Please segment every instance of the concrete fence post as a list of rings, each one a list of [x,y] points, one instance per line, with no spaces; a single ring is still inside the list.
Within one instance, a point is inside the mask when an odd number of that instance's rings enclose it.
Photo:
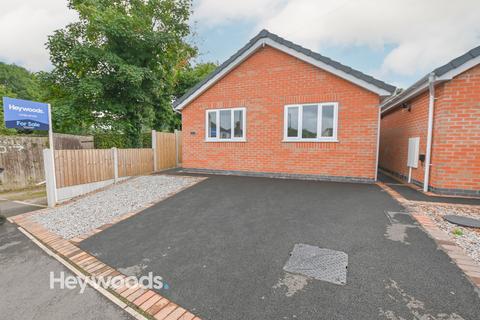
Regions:
[[[118,151],[116,147],[113,147],[112,150],[113,154],[113,158],[114,176],[114,183],[117,183],[118,179]]]
[[[46,185],[47,197],[48,206],[53,208],[56,204],[57,200],[57,192],[55,174],[53,154],[50,149],[43,149],[43,153],[44,165]]]
[[[180,166],[179,165],[179,132],[176,128],[174,131],[175,137],[175,149],[176,163],[176,167]]]
[[[157,139],[156,130],[152,130],[152,141],[153,159],[153,171],[156,172],[157,172],[157,144],[156,137]]]

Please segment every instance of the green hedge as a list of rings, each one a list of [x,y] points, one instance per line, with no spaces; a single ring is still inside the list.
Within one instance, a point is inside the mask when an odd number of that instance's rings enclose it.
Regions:
[[[94,144],[96,149],[106,149],[114,147],[121,148],[130,148],[129,143],[126,135],[122,134],[114,133],[98,133],[94,135]],[[142,134],[142,148],[151,148],[151,132],[146,132]]]

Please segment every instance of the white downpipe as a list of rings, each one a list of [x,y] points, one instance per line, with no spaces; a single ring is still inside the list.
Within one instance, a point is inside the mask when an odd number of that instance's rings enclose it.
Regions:
[[[429,86],[429,99],[428,120],[427,139],[426,154],[425,167],[424,180],[423,191],[426,192],[428,191],[429,181],[430,176],[431,158],[432,141],[433,131],[434,102],[435,100],[435,90],[434,86],[435,78],[435,74],[431,73],[428,80]]]
[[[375,181],[379,180],[378,179],[378,175],[379,157],[379,146],[380,142],[381,126],[381,108],[382,107],[378,106],[378,110],[377,129],[376,153],[375,172]]]

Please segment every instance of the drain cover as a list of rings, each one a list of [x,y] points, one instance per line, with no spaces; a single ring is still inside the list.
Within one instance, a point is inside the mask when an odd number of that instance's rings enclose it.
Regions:
[[[478,219],[471,218],[462,216],[450,215],[446,215],[445,214],[444,219],[454,224],[467,227],[480,228],[480,220]]]
[[[348,262],[348,255],[344,252],[321,248],[305,244],[296,244],[294,247],[290,257],[283,269],[288,272],[304,275],[316,279],[342,285],[346,284],[346,278]]]

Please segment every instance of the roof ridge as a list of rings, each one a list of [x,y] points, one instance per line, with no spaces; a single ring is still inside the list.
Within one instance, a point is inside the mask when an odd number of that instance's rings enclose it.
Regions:
[[[395,91],[396,87],[386,83],[362,72],[345,65],[328,57],[322,55],[309,49],[281,37],[271,32],[266,29],[262,29],[258,34],[248,41],[246,45],[242,47],[220,65],[203,80],[189,90],[181,97],[175,100],[173,104],[175,108],[186,100],[191,95],[209,81],[213,78],[245,52],[253,46],[259,39],[267,38],[278,43],[314,59],[352,76],[386,91],[392,93]]]
[[[364,73],[364,72],[360,71],[333,59],[303,46],[295,43],[280,36],[271,32],[266,29],[262,29],[258,35],[262,34],[263,35],[267,34],[272,36],[284,42],[288,43],[295,47],[300,48],[296,51],[301,51],[305,53],[308,52],[310,57],[311,55],[317,56],[321,59],[328,60],[330,63],[327,64],[335,64],[341,68],[347,69],[353,73],[357,73],[365,77],[367,77],[374,81],[378,81],[378,83],[381,83],[387,86],[392,86],[395,90],[395,87],[381,80],[377,79],[370,75]]]
[[[456,69],[460,67],[469,61],[476,58],[480,56],[480,45],[471,49],[465,53],[436,68],[399,93],[386,100],[382,104],[382,108],[384,111],[388,109],[389,110],[394,107],[406,96],[418,89],[428,81],[429,75],[433,73],[436,77],[440,77],[444,75],[448,72],[452,70]]]
[[[440,76],[451,70],[460,66],[472,59],[477,57],[480,56],[480,45],[478,46],[473,48],[461,55],[456,57],[445,64],[441,66],[434,69],[433,72],[436,76]]]

